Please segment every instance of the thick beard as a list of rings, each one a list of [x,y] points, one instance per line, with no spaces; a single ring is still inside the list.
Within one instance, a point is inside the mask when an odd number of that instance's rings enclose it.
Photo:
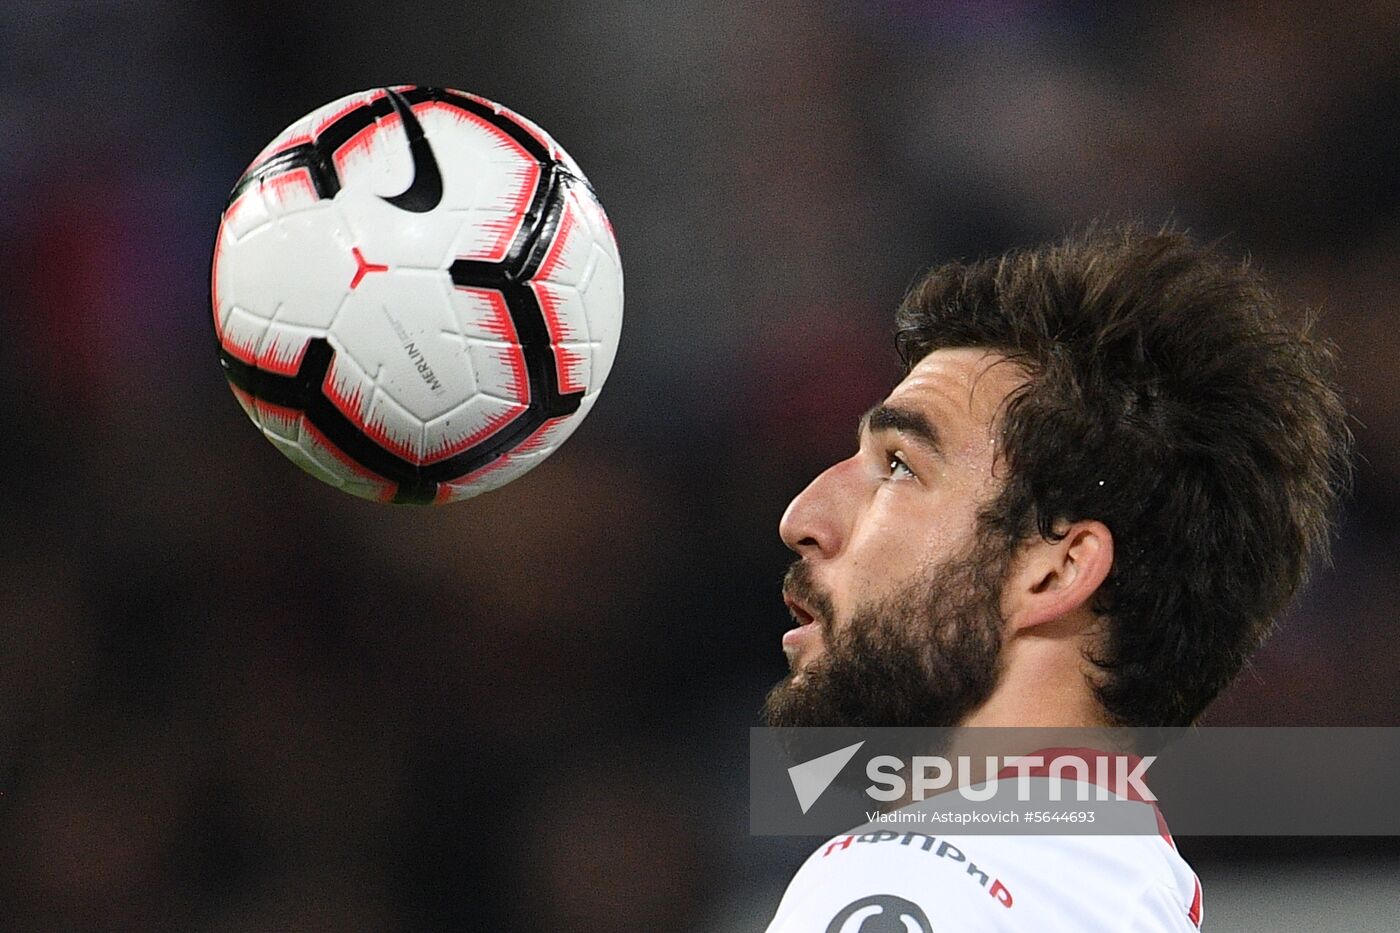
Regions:
[[[775,686],[766,698],[763,714],[766,724],[777,727],[838,726],[940,727],[957,725],[990,697],[999,677],[1003,627],[1001,595],[1012,552],[995,536],[984,530],[967,556],[948,560],[926,577],[912,582],[878,602],[858,607],[844,624],[834,627],[831,599],[816,587],[808,564],[798,561],[789,569],[786,588],[815,611],[826,647],[822,655]]]

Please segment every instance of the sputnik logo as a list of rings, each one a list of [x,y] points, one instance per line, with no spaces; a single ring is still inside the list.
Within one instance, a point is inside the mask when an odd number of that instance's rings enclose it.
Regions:
[[[384,264],[369,263],[363,256],[358,247],[352,247],[352,255],[358,264],[350,285],[351,290],[356,289],[366,274],[370,272],[383,272],[388,270],[388,266]]]
[[[788,773],[803,814],[806,814],[864,743],[864,740],[789,768]]]

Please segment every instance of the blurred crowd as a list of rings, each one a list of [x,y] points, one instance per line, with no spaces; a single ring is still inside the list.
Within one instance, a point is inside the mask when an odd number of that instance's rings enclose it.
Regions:
[[[856,417],[898,379],[891,310],[922,268],[1051,238],[1098,218],[1171,221],[1260,265],[1289,303],[1321,310],[1321,330],[1337,344],[1362,459],[1335,556],[1252,667],[1209,717],[1216,724],[1394,725],[1400,717],[1400,636],[1391,611],[1400,593],[1400,302],[1400,2],[1253,4],[734,0],[385,4],[47,0],[8,11],[0,31],[0,398],[0,908],[6,929],[759,930],[812,840],[762,840],[747,834],[747,736],[767,687],[784,672],[779,582],[788,559],[775,531],[783,506],[818,470],[850,450]],[[545,125],[585,168],[613,219],[628,279],[623,343],[605,395],[577,435],[545,465],[508,487],[454,508],[388,508],[351,499],[300,473],[255,432],[231,397],[218,367],[208,304],[208,263],[223,198],[247,162],[282,126],[343,93],[386,83],[444,84],[495,98]],[[1208,899],[1212,864],[1281,848],[1197,843]]]

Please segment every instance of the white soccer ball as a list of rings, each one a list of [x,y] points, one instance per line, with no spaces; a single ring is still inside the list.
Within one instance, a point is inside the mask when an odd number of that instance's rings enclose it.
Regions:
[[[246,413],[278,449],[312,475],[357,496],[401,503],[439,503],[466,498],[510,482],[546,458],[577,428],[598,396],[614,360],[624,307],[621,266],[610,224],[581,170],[557,143],[535,124],[489,100],[451,89],[399,86],[360,92],[325,105],[287,128],[257,157],[235,186],[221,220],[213,257],[212,304],[224,371]]]

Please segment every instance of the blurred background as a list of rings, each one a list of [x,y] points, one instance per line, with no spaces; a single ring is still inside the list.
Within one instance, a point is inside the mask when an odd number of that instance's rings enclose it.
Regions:
[[[1258,262],[1291,302],[1319,307],[1342,356],[1363,459],[1335,558],[1209,721],[1219,724],[1397,725],[1400,636],[1392,610],[1400,591],[1400,298],[1400,3],[1363,0],[1326,15],[1318,4],[1071,3],[772,0],[318,4],[40,0],[7,9],[0,31],[0,472],[0,911],[7,929],[740,931],[762,929],[812,840],[753,839],[747,832],[746,741],[767,687],[785,672],[779,581],[789,559],[775,532],[784,505],[824,466],[849,452],[856,417],[898,380],[891,309],[926,266],[1041,241],[1101,216],[1175,222]],[[437,510],[382,507],[349,498],[299,472],[249,425],[220,375],[208,304],[209,255],[225,195],[246,164],[287,123],[349,91],[390,83],[445,84],[497,99],[543,124],[584,166],[611,215],[622,249],[628,297],[622,347],[602,402],[563,450],[522,480],[478,500]],[[1204,881],[1208,930],[1400,929],[1399,848],[1391,840],[1181,840]]]

